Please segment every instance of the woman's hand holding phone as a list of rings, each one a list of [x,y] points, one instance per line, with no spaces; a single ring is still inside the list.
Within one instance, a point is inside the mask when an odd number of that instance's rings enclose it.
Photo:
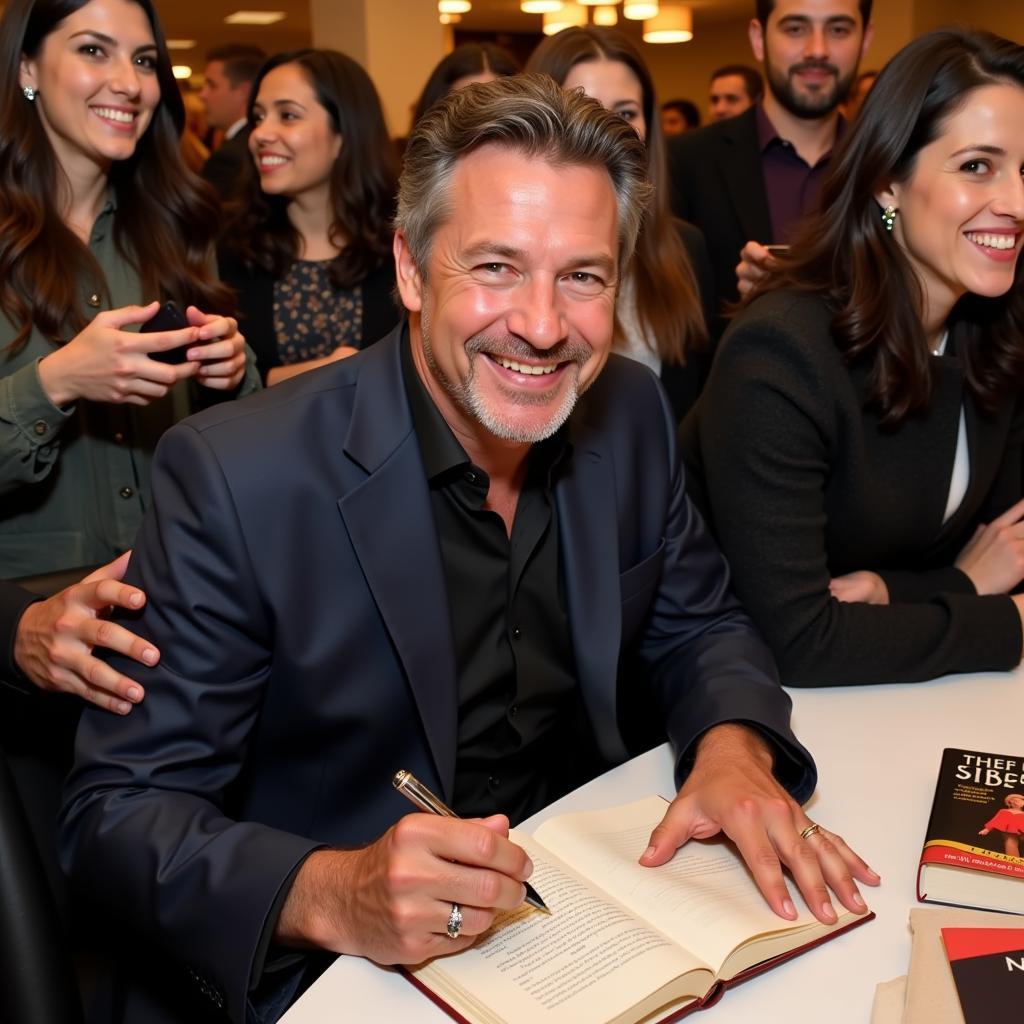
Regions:
[[[189,306],[186,311],[187,321],[197,332],[194,342],[186,353],[187,359],[199,361],[196,377],[198,383],[215,390],[232,390],[240,384],[245,374],[246,362],[245,337],[239,332],[237,322],[234,318],[204,313],[194,306]]]
[[[128,306],[101,312],[76,336],[40,361],[39,372],[43,388],[54,405],[65,406],[81,399],[103,402],[145,405],[164,396],[177,381],[198,374],[199,362],[191,360],[173,366],[150,358],[150,353],[170,350],[202,341],[202,331],[190,317],[188,326],[175,330],[141,333],[124,328],[149,321],[157,312],[160,304],[153,302],[143,306]]]

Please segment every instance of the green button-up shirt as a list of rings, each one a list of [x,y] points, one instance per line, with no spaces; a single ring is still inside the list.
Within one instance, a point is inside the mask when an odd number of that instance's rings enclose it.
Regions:
[[[157,440],[170,425],[192,412],[201,389],[193,380],[179,382],[166,397],[144,407],[81,401],[63,409],[52,404],[42,387],[38,370],[39,361],[56,347],[34,329],[26,345],[15,354],[9,347],[16,333],[14,326],[0,314],[0,578],[11,578],[104,562],[131,545],[149,499],[151,461]],[[82,280],[81,307],[90,313],[147,302],[157,296],[142,296],[138,274],[116,249],[113,236],[115,206],[112,196],[94,223],[89,245],[106,281]],[[251,352],[239,395],[244,395],[261,387]]]

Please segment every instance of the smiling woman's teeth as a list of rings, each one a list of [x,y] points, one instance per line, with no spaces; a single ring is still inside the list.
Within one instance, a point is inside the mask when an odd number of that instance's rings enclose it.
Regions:
[[[136,118],[133,112],[118,110],[111,108],[94,108],[98,115],[111,120],[124,123],[130,123]]]
[[[1000,250],[1008,250],[1013,248],[1016,243],[1016,235],[1010,235],[968,232],[965,236],[970,240],[979,245]]]
[[[544,375],[553,373],[557,368],[557,364],[547,365],[542,366],[522,364],[502,357],[495,356],[494,359],[503,367],[513,372],[528,375]]]

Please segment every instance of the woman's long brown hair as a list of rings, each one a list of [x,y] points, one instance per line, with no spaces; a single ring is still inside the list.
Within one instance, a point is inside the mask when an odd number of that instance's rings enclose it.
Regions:
[[[250,115],[263,78],[276,67],[294,63],[302,69],[344,143],[331,171],[330,194],[333,218],[329,235],[341,248],[328,267],[335,288],[352,288],[391,257],[392,224],[397,190],[397,161],[375,86],[360,65],[343,54],[328,50],[303,50],[277,55],[266,62],[253,83],[249,104]],[[280,278],[301,252],[301,237],[287,216],[288,196],[266,195],[261,189],[253,161],[247,159],[232,216],[224,235],[223,245],[250,269],[258,267]]]
[[[884,228],[875,194],[893,182],[906,182],[913,174],[918,152],[941,135],[947,118],[961,107],[977,88],[1001,82],[1024,88],[1024,47],[984,32],[942,30],[927,34],[910,43],[884,68],[832,160],[817,212],[805,222],[789,253],[745,301],[779,286],[822,293],[835,311],[832,336],[848,362],[867,359],[871,368],[868,402],[879,411],[883,425],[893,427],[928,403],[934,383],[923,323],[924,297],[920,281],[895,238]],[[1019,258],[1012,287],[999,299],[966,294],[953,311],[952,320],[967,325],[964,345],[958,350],[968,386],[983,408],[993,409],[1005,394],[1019,390],[1024,380],[1024,270]]]
[[[87,0],[10,0],[0,21],[0,308],[17,330],[11,348],[17,352],[27,341],[33,327],[56,343],[66,342],[90,320],[81,307],[82,279],[103,282],[103,274],[86,245],[69,229],[53,198],[60,194],[63,174],[34,104],[23,97],[18,79],[22,56],[36,56],[46,37],[60,21],[83,6]],[[131,157],[114,165],[109,179],[117,201],[113,235],[119,252],[139,273],[143,301],[173,299],[212,312],[229,312],[232,306],[230,293],[211,276],[212,250],[218,216],[218,204],[211,190],[184,165],[178,144],[184,111],[159,22],[150,0],[135,0],[148,17],[157,47],[157,75],[162,95],[149,126]]]
[[[561,86],[574,66],[583,62],[604,59],[625,63],[641,83],[648,161],[648,174],[655,188],[633,259],[638,318],[646,334],[665,363],[684,364],[688,352],[703,350],[707,343],[707,332],[696,279],[669,208],[669,195],[664,147],[653,83],[644,60],[629,39],[614,29],[597,27],[570,28],[545,39],[533,53],[525,70],[549,74]]]

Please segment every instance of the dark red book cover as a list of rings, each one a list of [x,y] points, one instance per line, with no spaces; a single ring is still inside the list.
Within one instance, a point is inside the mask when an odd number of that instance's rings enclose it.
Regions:
[[[989,1024],[1002,1020],[1010,1021],[1024,1019],[1024,927],[996,928],[959,928],[943,928],[941,932],[966,1024]]]

